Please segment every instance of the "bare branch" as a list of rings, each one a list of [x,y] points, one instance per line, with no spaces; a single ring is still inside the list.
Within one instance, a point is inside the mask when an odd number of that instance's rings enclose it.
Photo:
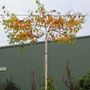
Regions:
[[[33,34],[33,37],[38,38],[40,38],[45,34],[41,33],[43,34],[39,34],[37,35]]]

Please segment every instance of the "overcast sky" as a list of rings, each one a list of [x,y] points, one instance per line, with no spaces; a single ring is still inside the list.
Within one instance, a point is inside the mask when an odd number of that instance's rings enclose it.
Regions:
[[[83,29],[81,30],[80,31],[77,35],[78,36],[85,36],[90,35],[90,0],[41,0],[41,2],[46,6],[44,7],[48,10],[52,10],[54,9],[60,12],[62,13],[60,14],[63,14],[69,11],[74,12],[80,12],[88,16],[86,16],[86,21],[84,25],[83,24]],[[20,14],[27,14],[28,10],[32,10],[35,11],[36,7],[35,0],[0,0],[0,13],[2,13],[2,9],[1,9],[4,4],[8,10],[13,13]],[[4,26],[0,25],[0,46],[4,46],[9,44],[8,43],[7,40],[8,40],[6,35],[3,29],[3,27]],[[0,18],[1,20],[1,16]]]

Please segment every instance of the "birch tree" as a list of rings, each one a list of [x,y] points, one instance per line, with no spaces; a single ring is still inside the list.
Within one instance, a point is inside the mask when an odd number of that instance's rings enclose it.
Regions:
[[[47,11],[44,6],[45,5],[41,4],[39,0],[36,0],[37,8],[35,12],[31,11],[29,11],[27,16],[22,19],[18,19],[20,18],[15,14],[11,13],[8,11],[7,11],[5,7],[2,8],[4,12],[2,15],[2,24],[4,28],[8,35],[7,36],[10,44],[14,44],[18,43],[20,44],[24,43],[28,41],[31,43],[39,42],[38,41],[43,37],[45,42],[45,65],[44,63],[45,71],[45,90],[47,90],[48,86],[47,88],[48,71],[48,45],[47,47],[48,41],[55,42],[68,43],[72,43],[74,42],[76,37],[76,33],[79,32],[80,29],[82,29],[82,24],[83,24],[85,20],[85,16],[80,13],[73,13],[73,14],[68,12],[67,14],[63,15],[61,15],[59,11],[53,10]]]

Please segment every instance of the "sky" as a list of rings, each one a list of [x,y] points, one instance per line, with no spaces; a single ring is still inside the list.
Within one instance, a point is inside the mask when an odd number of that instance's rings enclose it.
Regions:
[[[90,0],[40,0],[40,2],[44,4],[45,8],[50,11],[50,10],[54,10],[54,9],[60,12],[62,13],[60,14],[64,14],[68,12],[69,11],[73,13],[77,12],[81,12],[82,14],[86,15],[85,22],[84,26],[83,24],[83,29],[81,30],[77,33],[77,37],[82,36],[87,36],[89,35],[90,37],[90,29],[89,31],[90,27]],[[30,9],[31,10],[35,11],[36,7],[35,0],[0,0],[0,14],[2,14],[2,9],[1,9],[4,4],[8,11],[9,11],[13,13],[22,15],[23,14],[29,14],[27,13]],[[0,46],[5,46],[9,45],[8,43],[8,39],[2,25],[0,23]],[[0,19],[1,21],[1,16]]]

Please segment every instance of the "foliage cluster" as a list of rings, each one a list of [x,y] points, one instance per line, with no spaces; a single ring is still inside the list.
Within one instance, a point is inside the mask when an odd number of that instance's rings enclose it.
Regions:
[[[0,86],[0,90],[20,90],[20,89],[12,80],[8,80],[8,78],[5,83],[1,83]]]
[[[5,31],[6,30],[8,34],[9,41],[11,44],[14,43],[22,43],[26,41],[34,42],[38,41],[38,39],[42,38],[45,34],[47,30],[48,34],[48,40],[56,42],[68,43],[72,43],[75,39],[75,36],[78,31],[82,28],[82,23],[84,23],[85,17],[85,16],[80,13],[73,13],[75,14],[68,13],[64,15],[61,15],[60,12],[55,11],[57,10],[46,11],[46,10],[43,4],[41,4],[39,0],[36,0],[37,8],[35,12],[31,11],[28,12],[28,16],[22,19],[23,20],[19,19],[17,15],[13,14],[6,10],[5,6],[3,6],[3,9],[2,7],[4,14],[3,16],[2,14],[2,23],[4,27]]]
[[[67,62],[66,70],[65,74],[66,72],[66,76],[63,77],[63,81],[66,87],[70,90],[90,90],[90,70],[84,75],[83,75],[78,79],[76,80],[73,76],[69,67],[69,63]]]
[[[90,69],[85,75],[81,76],[79,80],[78,79],[78,84],[79,90],[90,90]]]
[[[51,77],[49,77],[47,81],[48,82],[47,87],[48,87],[47,90],[56,90],[56,89],[53,78]],[[45,84],[44,86],[45,82],[45,80],[42,85],[42,86],[41,90],[45,90]]]

